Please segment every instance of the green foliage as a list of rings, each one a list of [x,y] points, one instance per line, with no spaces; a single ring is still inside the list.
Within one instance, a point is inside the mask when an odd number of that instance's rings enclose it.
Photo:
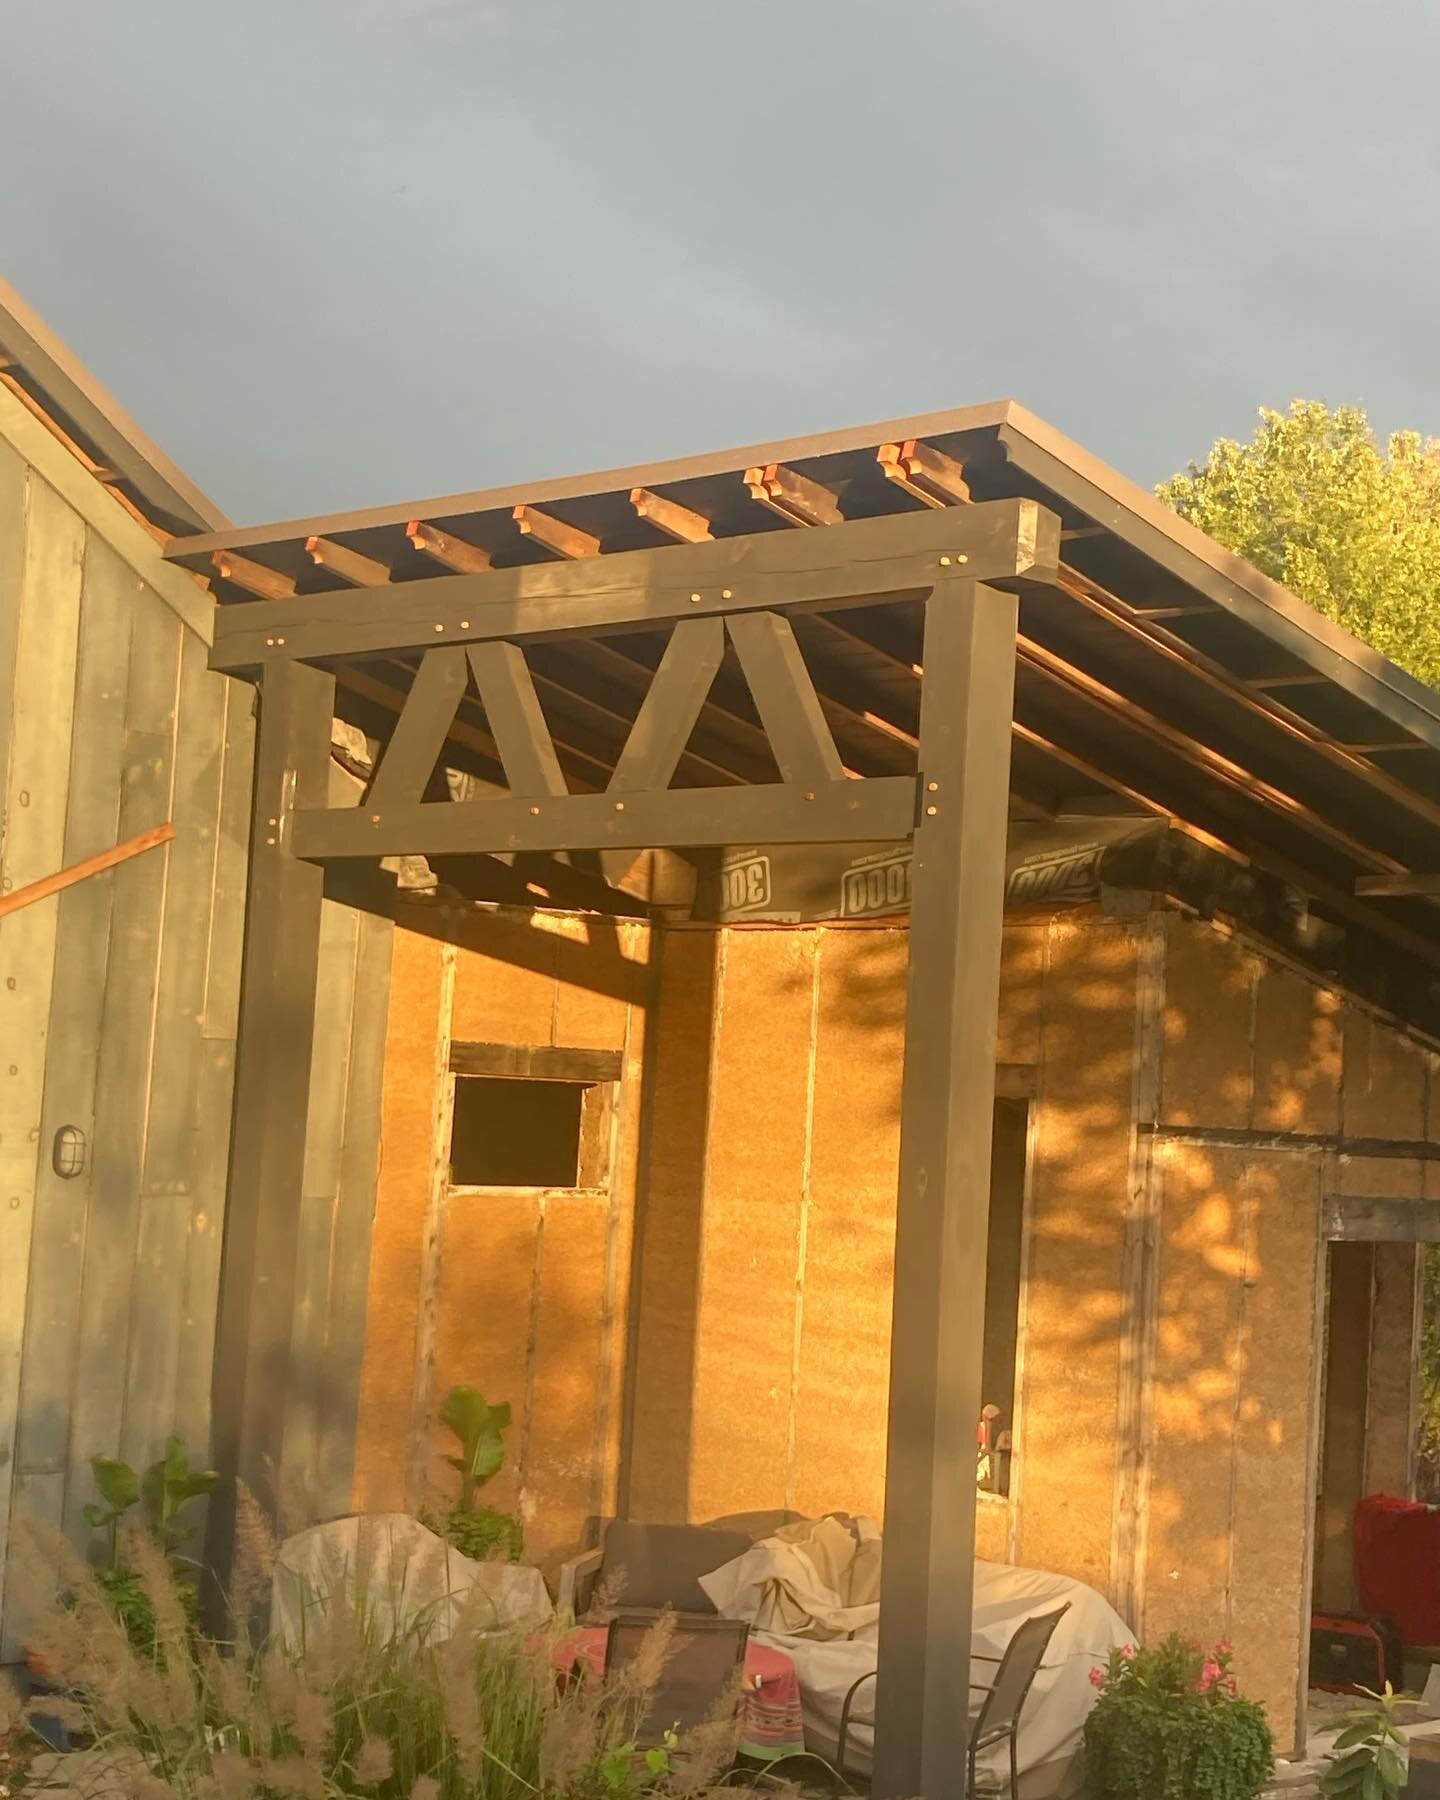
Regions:
[[[518,1520],[512,1515],[493,1508],[480,1507],[468,1511],[458,1508],[444,1514],[423,1513],[419,1521],[448,1542],[463,1555],[477,1561],[499,1560],[517,1564],[523,1555],[523,1533]]]
[[[1399,1701],[1388,1682],[1382,1695],[1363,1689],[1374,1704],[1357,1709],[1334,1745],[1337,1756],[1322,1775],[1322,1792],[1339,1800],[1395,1800],[1405,1786],[1406,1772],[1402,1754],[1408,1739],[1398,1720]]]
[[[157,1635],[154,1608],[143,1581],[123,1556],[119,1530],[125,1515],[138,1504],[143,1508],[145,1530],[163,1557],[176,1561],[181,1544],[193,1534],[193,1527],[182,1525],[178,1516],[190,1501],[212,1493],[220,1478],[216,1472],[192,1470],[181,1439],[171,1436],[163,1456],[141,1474],[124,1461],[97,1455],[90,1459],[93,1476],[103,1504],[86,1504],[82,1514],[91,1528],[107,1531],[108,1560],[97,1576],[100,1593],[138,1651],[157,1655]],[[176,1589],[186,1616],[193,1619],[199,1602],[196,1587],[176,1570]]]
[[[1411,432],[1395,433],[1382,450],[1362,408],[1295,400],[1286,414],[1262,408],[1258,430],[1248,444],[1221,439],[1201,466],[1194,464],[1158,489],[1159,496],[1207,534],[1241,555],[1321,612],[1430,684],[1440,686],[1440,442]]]
[[[1086,1800],[1255,1800],[1269,1782],[1274,1766],[1273,1741],[1262,1707],[1239,1696],[1231,1669],[1231,1646],[1221,1643],[1208,1654],[1174,1634],[1154,1649],[1113,1651],[1104,1675],[1096,1674],[1101,1693],[1085,1724],[1084,1777]]]
[[[1440,1245],[1426,1245],[1423,1251],[1423,1307],[1419,1366],[1420,1391],[1417,1451],[1417,1489],[1419,1496],[1433,1503],[1440,1501]]]
[[[446,1459],[461,1475],[460,1509],[472,1511],[476,1491],[497,1473],[503,1465],[505,1452],[502,1433],[511,1423],[511,1408],[508,1402],[490,1406],[476,1388],[457,1384],[447,1393],[439,1415],[460,1442],[460,1453]]]
[[[476,1388],[458,1384],[446,1394],[439,1416],[459,1441],[459,1453],[446,1459],[462,1476],[459,1503],[445,1514],[421,1513],[421,1522],[473,1560],[502,1559],[518,1563],[523,1553],[523,1534],[518,1519],[499,1510],[475,1505],[476,1492],[503,1467],[505,1453],[503,1434],[511,1422],[511,1405],[507,1402],[490,1405]]]

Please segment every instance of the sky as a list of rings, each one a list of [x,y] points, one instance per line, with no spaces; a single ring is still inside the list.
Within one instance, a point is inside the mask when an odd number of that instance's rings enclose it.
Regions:
[[[1378,428],[1440,429],[1440,3],[1428,0],[444,0],[0,0],[0,270],[184,470],[241,524],[675,456],[1012,396],[1136,479],[1152,484],[1297,395],[1365,404]]]

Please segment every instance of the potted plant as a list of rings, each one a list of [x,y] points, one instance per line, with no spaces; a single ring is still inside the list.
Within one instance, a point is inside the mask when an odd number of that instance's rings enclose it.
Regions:
[[[459,1451],[446,1459],[460,1474],[459,1504],[441,1514],[421,1513],[421,1522],[463,1554],[475,1560],[499,1559],[518,1563],[523,1553],[523,1535],[519,1521],[511,1514],[475,1503],[478,1490],[502,1468],[505,1455],[503,1433],[511,1423],[511,1405],[507,1402],[490,1405],[476,1388],[459,1384],[448,1392],[440,1410],[440,1418],[458,1440]]]
[[[1274,1763],[1273,1739],[1261,1705],[1240,1696],[1231,1670],[1232,1646],[1222,1642],[1208,1653],[1174,1633],[1151,1650],[1126,1647],[1112,1652],[1107,1668],[1093,1670],[1091,1678],[1100,1691],[1084,1730],[1084,1784],[1087,1800],[1256,1800],[1272,1778]]]

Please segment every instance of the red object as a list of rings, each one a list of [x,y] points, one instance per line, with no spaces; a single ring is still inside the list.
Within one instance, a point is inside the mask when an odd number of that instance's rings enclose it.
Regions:
[[[1360,1605],[1367,1612],[1393,1619],[1405,1643],[1427,1647],[1440,1645],[1440,1513],[1419,1502],[1378,1493],[1361,1501],[1356,1510],[1353,1527],[1355,1582]]]
[[[1312,1688],[1339,1693],[1379,1693],[1389,1684],[1397,1688],[1403,1684],[1402,1647],[1398,1632],[1389,1619],[1354,1614],[1316,1615],[1311,1620],[1309,1684]]]

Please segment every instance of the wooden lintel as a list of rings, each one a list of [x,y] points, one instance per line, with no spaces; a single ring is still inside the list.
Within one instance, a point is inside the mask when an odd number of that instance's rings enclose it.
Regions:
[[[0,896],[0,918],[59,892],[171,840],[174,835],[173,826],[167,822],[113,847]]]
[[[790,523],[809,525],[830,525],[845,522],[835,493],[818,482],[784,465],[770,464],[745,470],[744,480],[751,497]]]
[[[681,543],[711,541],[714,536],[710,521],[699,513],[669,498],[642,487],[631,489],[630,500],[638,516]]]
[[[392,571],[382,562],[324,537],[312,536],[306,540],[305,548],[315,564],[330,570],[352,585],[360,587],[374,587],[388,584],[392,578]]]
[[[1330,1132],[1308,1132],[1251,1128],[1141,1122],[1136,1128],[1142,1135],[1151,1136],[1160,1141],[1221,1148],[1288,1151],[1332,1150],[1346,1157],[1440,1162],[1440,1141],[1359,1136]]]
[[[1365,876],[1357,878],[1354,885],[1357,896],[1374,897],[1427,897],[1440,896],[1440,873],[1417,873],[1384,876]]]
[[[885,475],[905,491],[932,508],[970,503],[971,494],[962,463],[923,441],[912,439],[881,445],[876,456]]]
[[[211,562],[222,578],[264,600],[286,600],[296,595],[296,582],[281,572],[231,551],[217,551],[212,554]]]
[[[1440,1200],[1408,1197],[1340,1194],[1327,1194],[1324,1198],[1324,1236],[1331,1241],[1407,1243],[1440,1243]]]
[[[405,527],[407,537],[417,553],[423,554],[455,573],[467,574],[488,571],[492,565],[489,552],[425,521],[411,520]]]
[[[601,552],[600,538],[530,505],[520,504],[513,509],[513,518],[522,535],[530,536],[558,555],[573,559],[593,557]]]
[[[556,1046],[531,1046],[455,1041],[451,1044],[450,1069],[458,1075],[500,1078],[563,1081],[592,1084],[618,1081],[623,1073],[623,1055],[620,1051]]]

